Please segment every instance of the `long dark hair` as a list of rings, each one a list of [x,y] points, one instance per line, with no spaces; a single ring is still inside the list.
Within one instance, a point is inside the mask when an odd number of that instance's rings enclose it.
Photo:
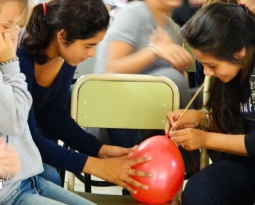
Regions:
[[[46,47],[47,48],[54,37],[55,34],[63,28],[66,32],[66,36],[64,36],[67,46],[73,42],[78,39],[88,39],[94,36],[99,32],[107,29],[109,22],[110,17],[108,12],[104,4],[101,0],[51,0],[46,4],[46,8],[44,12],[43,4],[39,4],[34,7],[26,28],[27,32],[24,37],[22,43],[25,49],[29,54],[33,55],[35,61],[39,64],[43,64],[47,62],[48,58],[44,51]]]
[[[191,47],[216,58],[223,61],[227,61],[234,64],[240,64],[245,69],[251,69],[254,65],[255,29],[255,21],[254,14],[247,9],[238,5],[225,3],[214,3],[198,11],[183,28],[181,33]],[[230,133],[236,126],[237,121],[236,121],[239,110],[239,103],[237,90],[240,84],[239,79],[239,75],[238,75],[228,83],[223,83],[217,78],[212,78],[209,90],[209,98],[206,107],[213,110],[214,117],[217,122],[226,133]],[[234,54],[240,52],[244,47],[246,50],[246,55],[244,59],[240,60],[236,59]]]

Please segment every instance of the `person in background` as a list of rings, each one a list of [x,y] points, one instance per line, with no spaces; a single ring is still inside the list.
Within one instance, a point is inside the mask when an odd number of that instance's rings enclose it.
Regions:
[[[27,121],[29,111],[32,102],[32,98],[27,89],[27,85],[24,74],[20,73],[19,60],[16,54],[18,35],[20,30],[19,25],[24,25],[29,11],[29,5],[28,0],[2,0],[0,6],[0,94],[1,92],[0,104],[0,175],[2,179],[1,195],[0,200],[0,204],[17,205],[17,204],[24,205],[46,205],[44,204],[53,205],[69,204],[82,205],[92,205],[93,203],[44,179],[37,175],[43,171],[42,160],[38,149],[34,143],[31,136]]]
[[[47,3],[39,4],[35,5],[32,12],[26,27],[26,32],[22,39],[20,48],[18,48],[17,54],[20,59],[21,72],[25,74],[29,92],[32,94],[33,102],[28,119],[29,127],[31,131],[33,139],[41,154],[43,162],[59,169],[67,170],[75,174],[88,173],[123,187],[130,191],[135,192],[130,185],[144,189],[148,189],[148,186],[140,183],[129,176],[136,176],[153,177],[152,173],[131,169],[131,167],[137,164],[146,162],[150,160],[150,156],[131,159],[133,148],[125,148],[114,146],[105,145],[94,136],[86,132],[71,118],[69,110],[69,98],[70,88],[77,65],[90,57],[94,56],[96,45],[103,39],[109,23],[109,13],[102,1],[72,0],[52,0]],[[67,149],[50,140],[57,140],[59,139],[78,152]]]
[[[254,173],[255,169],[255,110],[254,87],[255,81],[254,77],[255,59],[255,16],[245,4],[240,5],[218,2],[209,5],[198,11],[183,28],[181,33],[183,37],[191,47],[193,53],[196,58],[204,67],[204,74],[211,77],[208,94],[209,97],[204,107],[200,110],[188,110],[179,121],[178,119],[184,110],[173,111],[167,115],[168,121],[166,125],[166,132],[173,128],[173,131],[169,134],[171,140],[189,150],[204,148],[226,153],[221,159],[216,162],[209,165],[191,177],[186,184],[182,197],[182,205],[195,205],[200,204],[213,205],[217,204],[224,205],[228,205],[253,204],[255,200],[254,190],[255,186],[255,177]]]

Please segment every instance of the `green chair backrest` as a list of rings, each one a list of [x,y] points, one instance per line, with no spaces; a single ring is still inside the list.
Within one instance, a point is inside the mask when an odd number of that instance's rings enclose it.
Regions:
[[[179,93],[175,84],[169,78],[144,75],[130,74],[90,74],[81,77],[74,86],[72,94],[71,115],[81,127],[119,128],[142,129],[164,129],[166,120],[166,114],[171,111],[175,110],[179,108]]]
[[[196,70],[196,60],[191,50],[191,47],[185,42],[184,41],[183,46],[191,55],[192,57],[193,62],[192,60],[192,65],[188,66],[186,69],[187,72],[195,72]]]

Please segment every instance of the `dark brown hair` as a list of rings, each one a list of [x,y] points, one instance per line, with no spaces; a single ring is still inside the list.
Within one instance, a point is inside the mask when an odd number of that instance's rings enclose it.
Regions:
[[[251,11],[246,11],[239,5],[224,3],[214,3],[207,6],[197,12],[183,28],[181,34],[191,47],[198,50],[203,53],[208,54],[220,60],[229,62],[234,64],[238,64],[245,69],[252,69],[254,66],[255,28],[255,20],[254,15]],[[239,79],[239,75],[238,75],[228,83],[224,83],[217,78],[213,78],[209,90],[209,98],[206,106],[213,110],[214,117],[223,130],[227,133],[230,133],[236,126],[237,121],[236,120],[239,113],[238,87],[240,86]],[[246,50],[246,56],[241,60],[235,58],[235,54],[241,51],[244,47]]]
[[[43,64],[47,62],[48,58],[44,52],[45,48],[47,48],[57,32],[63,29],[66,31],[65,42],[66,40],[66,45],[69,45],[78,39],[88,39],[94,36],[99,32],[107,29],[109,22],[110,17],[108,12],[104,4],[101,0],[50,0],[46,5],[46,14],[44,14],[43,8],[43,4],[39,4],[34,7],[26,28],[27,32],[24,37],[22,43],[25,50],[34,57],[35,61],[39,64]]]

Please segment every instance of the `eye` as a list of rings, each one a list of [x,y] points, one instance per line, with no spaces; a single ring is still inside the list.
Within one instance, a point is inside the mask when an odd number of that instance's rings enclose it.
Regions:
[[[90,49],[92,47],[88,45],[85,46],[86,49]]]
[[[217,66],[208,66],[209,68],[213,69]]]

